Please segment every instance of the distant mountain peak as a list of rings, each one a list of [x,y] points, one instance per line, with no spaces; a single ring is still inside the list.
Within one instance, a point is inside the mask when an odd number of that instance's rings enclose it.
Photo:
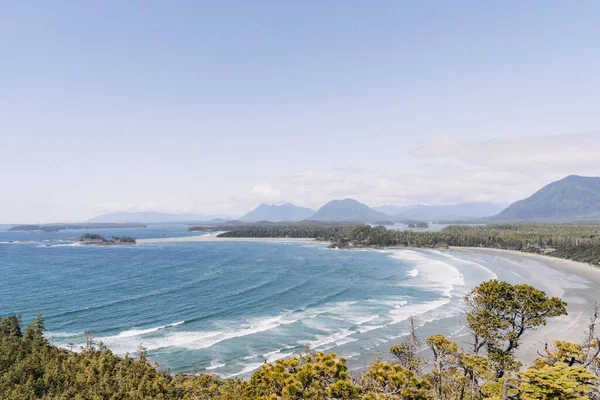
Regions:
[[[506,209],[489,219],[496,220],[527,221],[574,221],[587,219],[600,220],[600,177],[590,177],[575,175],[570,175],[562,179],[548,184],[527,198],[513,203]]]
[[[348,198],[338,200],[332,200],[323,206],[312,216],[307,219],[318,221],[347,222],[357,222],[374,223],[386,221],[390,221],[389,216],[383,212],[377,211],[354,199]]]
[[[251,222],[268,221],[273,222],[292,221],[300,221],[305,219],[314,214],[314,210],[304,207],[297,206],[289,203],[279,205],[271,204],[261,204],[253,210],[241,217],[239,220],[245,222]]]

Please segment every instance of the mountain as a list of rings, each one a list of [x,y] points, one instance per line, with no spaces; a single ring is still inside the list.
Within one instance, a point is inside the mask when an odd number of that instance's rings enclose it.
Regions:
[[[494,215],[503,210],[506,206],[490,203],[461,203],[463,204],[445,205],[422,205],[400,206],[386,205],[378,207],[374,207],[375,210],[382,212],[394,217],[395,220],[418,220],[425,221],[448,220],[464,220],[477,219]]]
[[[257,208],[241,217],[239,220],[245,222],[249,222],[268,221],[272,222],[291,221],[300,221],[306,219],[315,213],[315,211],[309,208],[301,207],[288,203],[281,205],[276,205],[260,204]]]
[[[334,200],[324,205],[313,215],[307,219],[317,221],[355,222],[376,223],[392,220],[391,218],[383,212],[377,211],[353,199],[345,199],[343,200]]]
[[[528,221],[571,221],[587,219],[600,220],[600,177],[587,177],[571,175],[563,179],[549,184],[526,199],[515,202],[503,211],[488,219],[495,220]]]
[[[147,211],[145,212],[118,212],[101,215],[88,220],[87,222],[101,223],[123,223],[128,222],[151,223],[174,222],[203,221],[212,219],[215,217],[194,213],[168,213]]]

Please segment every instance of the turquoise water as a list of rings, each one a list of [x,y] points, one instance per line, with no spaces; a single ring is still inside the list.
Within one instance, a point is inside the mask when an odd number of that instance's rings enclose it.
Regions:
[[[181,242],[142,244],[131,246],[94,247],[74,246],[59,239],[81,235],[83,231],[65,231],[56,233],[0,232],[0,315],[22,314],[26,322],[38,311],[46,317],[47,336],[56,344],[77,350],[83,341],[83,332],[89,330],[101,341],[118,354],[135,354],[141,345],[147,349],[149,357],[173,372],[209,371],[226,376],[244,376],[265,362],[297,354],[307,345],[316,350],[335,352],[348,358],[350,367],[358,368],[400,340],[406,332],[409,316],[415,316],[421,334],[440,333],[459,335],[462,328],[462,296],[481,281],[496,277],[516,281],[526,280],[499,266],[499,261],[460,253],[419,250],[362,251],[330,250],[323,244],[256,242]],[[159,225],[146,228],[92,231],[105,235],[128,235],[140,238],[174,237],[190,235],[182,225]]]

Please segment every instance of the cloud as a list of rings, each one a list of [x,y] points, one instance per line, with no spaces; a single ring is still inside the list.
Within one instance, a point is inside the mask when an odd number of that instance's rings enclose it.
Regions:
[[[390,204],[404,205],[409,204],[448,204],[466,202],[492,202],[505,204],[528,196],[546,184],[571,174],[600,176],[600,132],[568,135],[538,136],[483,140],[464,140],[448,137],[430,138],[418,145],[409,155],[413,166],[404,173],[399,173],[351,169],[313,170],[292,176],[275,178],[265,191],[307,206],[317,207],[334,198],[352,197],[371,205]],[[394,164],[384,171],[395,171]]]
[[[278,176],[249,188],[242,192],[218,193],[197,197],[191,210],[239,216],[262,203],[279,204],[287,202],[316,209],[331,200],[351,197],[373,206],[387,204],[403,205],[416,204],[450,204],[468,202],[490,202],[506,204],[528,196],[546,184],[570,174],[600,176],[600,132],[568,135],[540,136],[479,140],[466,140],[444,136],[425,139],[408,153],[400,151],[398,159],[382,160],[375,169],[368,160],[359,168],[312,169],[289,176]],[[106,210],[128,210],[159,209],[158,205],[150,203],[137,205],[114,203],[106,203],[101,206]]]
[[[269,184],[264,184],[262,185],[257,185],[252,187],[250,191],[250,198],[256,201],[263,202],[277,202],[282,200],[281,194],[281,190],[274,187]]]
[[[600,133],[583,133],[546,136],[536,136],[496,139],[480,141],[468,141],[445,137],[440,137],[429,139],[414,150],[413,155],[421,159],[430,159],[434,158],[458,161],[464,165],[469,165],[473,167],[524,172],[531,173],[552,173],[563,174],[567,171],[586,173],[598,173],[598,155],[600,151]]]

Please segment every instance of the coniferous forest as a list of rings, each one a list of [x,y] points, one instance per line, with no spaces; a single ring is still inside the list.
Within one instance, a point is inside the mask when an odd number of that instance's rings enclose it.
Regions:
[[[514,250],[548,255],[596,265],[600,265],[600,225],[548,224],[509,224],[448,226],[440,231],[402,230],[393,230],[380,226],[373,227],[367,225],[345,224],[318,224],[279,223],[275,224],[251,224],[217,228],[213,227],[192,228],[198,230],[227,230],[219,237],[249,237],[314,238],[314,239],[333,242],[331,247],[345,248],[352,247],[414,247],[419,248],[476,247]]]

